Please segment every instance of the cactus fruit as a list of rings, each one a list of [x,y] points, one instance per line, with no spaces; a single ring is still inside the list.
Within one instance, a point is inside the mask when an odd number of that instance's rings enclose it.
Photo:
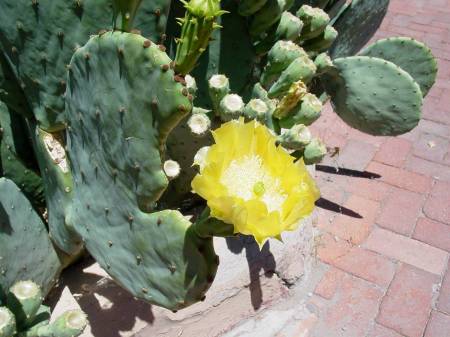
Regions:
[[[283,128],[290,128],[297,124],[303,124],[307,126],[311,125],[315,121],[320,117],[322,108],[323,106],[321,101],[314,95],[310,93],[306,93],[306,94],[302,96],[301,101],[290,111],[289,115],[279,121],[280,126]]]
[[[266,87],[276,80],[287,67],[296,59],[300,57],[307,57],[306,52],[300,47],[292,41],[283,41],[283,40],[275,43],[269,52],[267,59],[267,63],[261,76],[261,84]]]
[[[420,42],[411,38],[401,37],[390,38],[379,40],[362,51],[359,55],[375,57],[389,61],[395,64],[410,74],[419,85],[424,98],[436,80],[437,72],[437,62],[431,51],[427,46]]]
[[[291,13],[285,10],[282,15],[278,24],[275,30],[271,30],[264,39],[255,43],[255,52],[259,55],[265,54],[278,41],[292,41],[296,42],[300,39],[300,35],[303,27],[303,22],[297,17]]]
[[[327,151],[326,147],[321,140],[317,138],[313,138],[305,147],[303,151],[303,159],[306,165],[310,165],[320,163],[326,155]]]
[[[317,69],[316,73],[319,75],[326,71],[327,68],[333,66],[332,60],[331,59],[327,53],[322,53],[318,55],[317,55],[315,59],[314,60],[314,65],[315,63]]]
[[[18,281],[10,289],[7,295],[7,306],[14,314],[16,319],[16,323],[19,328],[29,326],[35,317],[36,314],[43,301],[43,295],[40,287],[35,283],[31,281]]]
[[[375,1],[369,0],[353,0],[340,15],[333,26],[338,32],[338,36],[330,50],[330,54],[333,59],[341,57],[350,56],[355,54],[367,43],[377,30],[387,12],[389,0],[379,0]]]
[[[211,126],[211,121],[207,113],[198,111],[196,111],[192,113],[187,122],[187,124],[190,130],[193,135],[198,137],[202,137],[210,130]]]
[[[63,337],[75,337],[80,335],[85,328],[88,322],[85,314],[80,310],[75,310],[67,311],[55,320],[54,322],[50,323],[50,309],[42,304],[43,299],[40,287],[32,281],[19,281],[12,286],[8,295],[6,307],[0,307],[0,337],[48,337],[52,336]]]
[[[243,113],[245,105],[242,99],[239,95],[235,94],[227,94],[221,101],[219,107],[219,112],[221,120],[225,122],[240,117]]]
[[[323,33],[327,26],[330,21],[328,14],[319,8],[314,8],[308,5],[303,5],[297,12],[296,14],[304,24],[301,36],[301,40],[308,40],[316,37]]]
[[[268,106],[263,100],[257,98],[255,99],[251,99],[246,105],[244,109],[244,116],[249,119],[255,119],[263,123],[265,122],[266,116],[269,111],[269,107]]]
[[[268,92],[270,98],[278,98],[287,94],[291,85],[295,82],[301,81],[307,84],[311,81],[316,71],[316,67],[313,61],[307,57],[303,56],[296,59],[282,72],[279,78],[271,87]]]
[[[220,103],[225,96],[230,92],[229,80],[225,75],[217,74],[219,75],[214,75],[210,78],[208,82],[209,88],[209,96],[211,100],[213,109],[216,114],[218,114],[219,110]]]
[[[253,15],[253,18],[249,29],[250,35],[256,37],[265,32],[271,27],[279,21],[284,11],[289,10],[292,5],[293,0],[268,0],[262,8]]]
[[[298,103],[302,100],[303,96],[307,93],[307,89],[305,85],[302,81],[298,81],[293,83],[286,94],[279,102],[273,114],[274,117],[280,119],[285,118]]]
[[[46,337],[50,336],[67,337],[74,337],[78,336],[83,332],[86,327],[88,323],[86,316],[81,310],[71,310],[64,313],[60,316],[53,322],[48,324],[40,325],[31,328],[27,331],[21,334],[20,337]]]
[[[289,150],[301,150],[305,148],[311,141],[312,137],[311,133],[305,125],[301,124],[298,124],[289,129],[284,129],[280,136],[277,137],[277,141],[284,147]]]
[[[186,83],[186,87],[189,93],[190,94],[195,98],[198,89],[197,84],[195,78],[188,74],[189,75],[186,75],[184,79]]]
[[[333,60],[334,67],[329,69],[324,75],[323,85],[330,96],[336,112],[348,125],[359,130],[372,135],[392,136],[402,134],[411,130],[418,124],[421,114],[422,94],[419,86],[409,74],[394,64],[385,60],[363,56],[356,56]]]
[[[40,217],[34,210],[30,203],[15,184],[11,181],[5,178],[0,178],[0,207],[3,211],[0,214],[0,245],[1,249],[0,254],[0,288],[5,290],[10,288],[17,280],[31,279],[41,287],[45,295],[55,282],[61,266],[58,256],[48,236],[45,225]]]
[[[166,160],[163,165],[163,168],[164,172],[169,180],[170,180],[174,179],[178,177],[181,171],[181,167],[180,166],[176,161],[172,160]]]
[[[317,55],[316,54],[329,49],[337,37],[338,33],[332,26],[328,25],[322,34],[312,39],[306,41],[302,46],[308,53]]]
[[[0,337],[13,337],[16,333],[16,323],[15,318],[12,312],[6,307],[1,307],[0,305]]]
[[[275,109],[278,102],[276,99],[270,99],[268,95],[268,92],[264,89],[260,83],[256,83],[253,88],[252,93],[252,98],[255,99],[259,99],[264,102],[267,106],[268,107],[268,111],[266,112],[265,123],[270,129],[274,130],[278,127],[274,120],[273,115],[273,113]]]
[[[298,41],[300,37],[301,32],[303,28],[303,22],[297,17],[291,13],[285,10],[282,15],[279,23],[275,32],[275,41],[284,40]]]
[[[148,43],[146,39],[136,34],[109,32],[92,38],[73,55],[66,97],[66,110],[70,127],[67,134],[74,185],[72,203],[68,221],[82,237],[89,252],[112,277],[136,297],[173,310],[180,309],[200,300],[213,280],[217,266],[217,260],[211,241],[198,238],[190,229],[191,224],[180,212],[172,210],[154,211],[156,203],[169,183],[162,167],[166,139],[171,131],[191,111],[192,106],[183,83],[179,82],[170,66],[173,62],[157,45]],[[95,92],[107,92],[107,95],[96,95]],[[86,53],[91,55],[87,63],[85,57]],[[116,53],[119,48],[124,51],[120,54]],[[131,87],[134,94],[129,96]]]
[[[178,73],[185,75],[189,73],[196,65],[199,58],[207,48],[213,30],[220,28],[220,25],[216,22],[218,18],[226,12],[220,9],[220,0],[210,0],[206,1],[200,0],[191,0],[188,2],[184,1],[186,12],[185,17],[178,20],[182,27],[181,37],[177,40],[178,45],[175,60],[175,68]]]

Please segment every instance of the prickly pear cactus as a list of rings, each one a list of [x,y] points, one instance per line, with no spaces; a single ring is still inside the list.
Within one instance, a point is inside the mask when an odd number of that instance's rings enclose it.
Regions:
[[[276,180],[252,181],[251,202],[237,200],[211,168],[225,158],[233,169],[241,161],[230,157],[236,149],[226,149],[226,156],[217,155],[217,143],[238,145],[236,130],[246,130],[246,141],[271,143],[271,155],[279,155],[294,171],[280,175],[287,179],[304,179],[310,188],[302,191],[295,190],[285,203],[295,214],[305,216],[293,201],[303,195],[311,210],[318,193],[303,165],[319,163],[327,153],[326,145],[307,128],[320,117],[323,105],[329,98],[337,114],[350,126],[373,135],[398,135],[409,131],[419,123],[423,98],[435,81],[436,63],[429,49],[419,42],[405,38],[393,38],[379,41],[354,56],[370,39],[385,15],[389,1],[353,0],[189,0],[99,0],[68,1],[60,0],[5,0],[0,3],[0,76],[1,174],[15,181],[0,178],[1,227],[0,236],[0,288],[7,289],[16,281],[30,279],[41,285],[45,295],[61,268],[60,257],[74,257],[85,248],[116,281],[138,298],[174,310],[183,308],[202,299],[214,278],[218,263],[211,237],[247,233],[253,222],[271,227],[270,235],[258,237],[263,245],[266,236],[280,238],[280,234],[266,215],[268,206],[260,201],[269,186],[272,192],[277,190]],[[19,336],[78,335],[77,327],[68,328],[69,314],[49,325],[45,320],[26,328],[18,326]],[[0,329],[17,329],[7,311],[0,311]],[[252,214],[250,221],[233,212],[234,202]],[[240,164],[259,166],[254,177],[260,177],[264,165],[257,159]],[[286,221],[280,220],[288,231],[296,228],[291,215],[285,213]],[[267,146],[245,146],[248,151],[267,151]],[[33,150],[33,160],[24,164],[25,152]],[[264,166],[281,169],[275,161]],[[206,191],[202,183],[213,183]],[[30,247],[34,253],[16,247]],[[215,201],[207,200],[210,190]],[[45,194],[45,212],[42,200],[43,189]],[[232,178],[229,184],[241,185]],[[190,185],[196,176],[196,188]]]

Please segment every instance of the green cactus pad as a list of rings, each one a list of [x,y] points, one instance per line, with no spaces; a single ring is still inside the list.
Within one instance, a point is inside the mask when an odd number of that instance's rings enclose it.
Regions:
[[[187,90],[171,68],[172,61],[161,48],[139,35],[115,32],[109,32],[99,36],[95,36],[73,55],[66,96],[66,108],[69,124],[67,136],[68,140],[68,149],[74,181],[73,192],[73,203],[68,220],[82,237],[89,252],[114,279],[136,297],[173,310],[182,308],[200,300],[214,278],[217,262],[211,240],[201,240],[190,229],[191,224],[179,211],[167,210],[150,213],[169,182],[162,168],[165,141],[169,133],[192,108]]]
[[[3,176],[13,181],[21,188],[23,192],[36,208],[44,206],[44,189],[42,179],[34,170],[33,166],[29,159],[33,158],[32,145],[27,141],[29,137],[27,133],[26,127],[22,117],[9,110],[6,105],[0,102],[0,126],[2,130],[0,133],[0,166],[3,172]]]
[[[0,254],[0,288],[5,290],[10,288],[17,280],[31,280],[41,286],[45,295],[55,282],[60,269],[60,262],[51,242],[50,241],[46,228],[42,220],[33,209],[30,203],[16,185],[10,180],[4,178],[0,178],[0,247],[2,247]]]
[[[330,68],[324,75],[323,85],[330,96],[336,112],[348,125],[359,130],[372,135],[392,136],[402,134],[411,130],[418,124],[421,115],[422,95],[419,86],[409,74],[394,64],[385,60],[363,56],[341,58],[334,60],[334,68]]]
[[[436,80],[437,72],[437,62],[429,48],[424,44],[414,39],[405,37],[394,37],[380,40],[361,51],[360,55],[380,58],[392,62],[410,74],[419,85],[423,94],[424,98]]]
[[[37,127],[35,129],[35,147],[38,160],[43,176],[47,206],[49,231],[53,242],[65,253],[71,255],[77,254],[83,248],[81,238],[75,231],[66,221],[67,210],[71,203],[73,183],[67,156],[64,147],[63,135],[59,133],[48,133]]]
[[[2,62],[11,65],[17,82],[23,89],[28,103],[41,127],[50,131],[64,128],[64,102],[63,95],[65,91],[66,79],[66,65],[69,63],[74,50],[85,43],[91,34],[95,34],[102,29],[111,29],[112,15],[112,2],[108,0],[88,0],[78,1],[56,0],[4,0],[0,6],[0,34],[2,38],[1,52],[6,56]],[[142,7],[145,13],[158,11],[164,15],[163,9],[167,11],[169,0],[145,0]],[[146,23],[143,27],[145,33],[150,31],[154,37],[159,36],[161,30],[158,26],[159,21],[153,12],[149,17],[142,20]],[[23,93],[16,91],[9,92],[9,96],[16,97]],[[148,21],[153,21],[150,26]]]
[[[335,58],[354,55],[367,43],[377,30],[387,12],[389,0],[353,0],[345,9],[334,24],[334,28],[338,31],[338,36],[330,50],[330,54],[333,59]]]

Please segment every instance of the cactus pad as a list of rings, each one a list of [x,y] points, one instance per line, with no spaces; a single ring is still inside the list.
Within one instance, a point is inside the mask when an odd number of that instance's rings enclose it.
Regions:
[[[30,203],[16,185],[10,180],[4,178],[0,178],[0,287],[5,291],[11,287],[17,280],[31,280],[41,286],[44,294],[48,291],[55,282],[55,278],[59,271],[60,267],[60,263],[57,255],[51,243],[43,221],[33,209]]]
[[[334,60],[334,68],[329,68],[325,74],[322,82],[327,92],[331,97],[334,108],[338,115],[349,125],[354,128],[372,135],[394,136],[408,132],[418,124],[421,115],[422,95],[419,86],[408,73],[392,63],[381,59],[362,56],[342,58]]]
[[[47,133],[36,126],[35,135],[35,147],[39,164],[43,175],[43,180],[47,205],[49,231],[53,241],[61,250],[70,255],[78,253],[82,248],[82,244],[81,239],[75,231],[66,221],[66,213],[71,201],[73,186],[72,176],[68,164],[68,160],[64,148],[63,136],[59,133]]]
[[[22,87],[35,116],[42,128],[51,131],[63,128],[64,116],[64,102],[63,95],[65,91],[66,79],[66,66],[69,62],[74,51],[86,42],[90,35],[96,33],[100,30],[110,28],[112,19],[112,2],[108,0],[89,0],[77,1],[55,0],[6,0],[1,2],[0,13],[0,34],[2,38],[2,51],[6,58],[0,62],[11,65],[18,83]],[[146,12],[159,10],[159,13],[164,14],[160,8],[165,5],[167,11],[169,0],[150,1],[143,2],[142,9]],[[153,26],[144,25],[155,31],[159,29],[154,13],[151,17]],[[8,95],[15,97],[22,93],[16,90]]]
[[[68,134],[68,150],[74,179],[73,202],[69,220],[83,239],[88,250],[106,271],[120,284],[137,297],[173,310],[185,307],[201,299],[214,278],[217,262],[211,240],[199,239],[191,229],[191,223],[177,211],[167,210],[150,213],[169,182],[162,168],[164,144],[169,133],[192,109],[187,90],[171,68],[173,64],[162,48],[139,35],[126,33],[109,32],[99,36],[95,36],[82,48],[77,51],[72,59],[66,95],[66,110],[69,123]]]
[[[0,132],[0,167],[3,172],[3,176],[14,181],[16,185],[20,186],[23,192],[32,203],[34,207],[42,207],[44,204],[44,191],[42,179],[33,169],[29,159],[33,157],[31,144],[27,142],[28,136],[22,117],[10,111],[6,105],[0,102],[0,126],[2,130]]]
[[[353,0],[345,9],[334,24],[334,28],[338,31],[338,35],[330,51],[330,55],[335,58],[353,55],[357,53],[371,38],[378,28],[387,12],[389,0]]]
[[[364,49],[360,54],[364,56],[370,56],[380,58],[392,62],[410,74],[419,85],[423,94],[424,98],[434,83],[437,75],[437,62],[429,48],[424,44],[414,39],[405,37],[394,37],[380,40]]]

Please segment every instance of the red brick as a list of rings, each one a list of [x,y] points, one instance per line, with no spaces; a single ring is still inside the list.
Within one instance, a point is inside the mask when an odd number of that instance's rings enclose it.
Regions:
[[[379,203],[374,201],[356,196],[352,196],[344,203],[344,207],[360,215],[363,218],[358,218],[342,214],[337,214],[332,223],[325,224],[323,229],[337,236],[354,244],[361,244],[368,236],[377,212],[379,207]]]
[[[411,143],[407,140],[400,138],[388,138],[382,145],[374,158],[374,160],[385,164],[398,167],[402,167],[411,149]]]
[[[357,170],[364,171],[366,167],[372,159],[376,153],[377,149],[374,145],[359,140],[349,139],[347,143],[340,153],[338,159],[339,166],[342,167]]]
[[[426,244],[386,230],[377,228],[372,231],[364,246],[368,249],[379,253],[383,255],[411,265],[437,275],[442,275],[446,268],[448,253],[444,251]]]
[[[355,129],[350,129],[348,136],[351,139],[362,141],[376,146],[378,147],[388,138],[384,137],[377,137],[367,134]]]
[[[450,225],[450,182],[437,181],[431,192],[431,196],[429,198],[426,202],[424,208],[424,213],[430,218]]]
[[[412,192],[406,190],[394,189],[392,193],[383,204],[381,212],[377,220],[377,224],[382,227],[386,228],[398,233],[409,236],[413,231],[418,217],[421,211],[424,201],[423,195]]]
[[[434,275],[407,265],[403,265],[397,273],[388,291],[381,304],[379,315],[377,318],[377,322],[398,332],[409,337],[422,337],[430,313],[433,294],[433,288],[439,279]]]
[[[371,333],[369,333],[368,337],[403,337],[403,336],[394,331],[383,326],[378,324],[375,324]]]
[[[418,141],[414,145],[413,154],[418,157],[432,161],[437,162],[442,162],[447,152],[449,144],[449,140],[445,138],[430,134],[426,133],[421,135]]]
[[[347,272],[383,287],[387,287],[393,278],[395,271],[395,266],[393,262],[386,258],[378,254],[368,250],[357,247],[353,247],[348,253],[337,258],[333,261],[333,265]]]
[[[393,187],[376,179],[358,178],[354,178],[352,182],[347,187],[348,191],[354,194],[364,198],[376,201],[380,201],[386,198],[389,193]]]
[[[444,279],[440,290],[440,294],[438,299],[437,308],[441,311],[450,314],[450,261],[449,263],[447,273]]]
[[[335,294],[337,289],[340,285],[343,280],[345,273],[338,269],[332,267],[324,276],[315,289],[314,293],[324,298],[328,299],[332,299]]]
[[[450,105],[446,110],[442,100],[437,99],[433,97],[429,97],[426,101],[428,103],[423,106],[423,114],[424,118],[437,122],[443,123],[449,125],[450,123],[450,116],[447,109],[450,109]],[[446,95],[444,93],[441,97]],[[439,51],[437,48],[435,51]]]
[[[429,322],[427,327],[426,332],[424,337],[450,337],[450,316],[436,311],[433,311]]]
[[[333,300],[323,312],[316,326],[317,331],[320,331],[320,336],[334,336],[359,337],[366,336],[370,328],[371,324],[377,313],[379,304],[381,300],[383,293],[380,289],[363,280],[347,275],[338,288],[335,296]]]
[[[433,246],[450,252],[450,227],[448,225],[425,218],[420,218],[417,223],[414,233],[413,238]]]
[[[334,260],[348,253],[352,246],[346,241],[335,238],[330,234],[326,233],[321,236],[320,241],[317,248],[317,254],[320,260],[326,263],[332,264]]]
[[[410,156],[407,161],[405,166],[408,170],[430,177],[437,179],[446,181],[450,181],[450,167],[445,165],[433,162],[428,161],[414,156]]]
[[[381,175],[380,180],[392,185],[402,188],[404,188],[414,192],[422,193],[429,192],[431,185],[431,178],[421,175],[405,170],[389,166],[376,162],[372,162],[367,166],[367,171]]]

